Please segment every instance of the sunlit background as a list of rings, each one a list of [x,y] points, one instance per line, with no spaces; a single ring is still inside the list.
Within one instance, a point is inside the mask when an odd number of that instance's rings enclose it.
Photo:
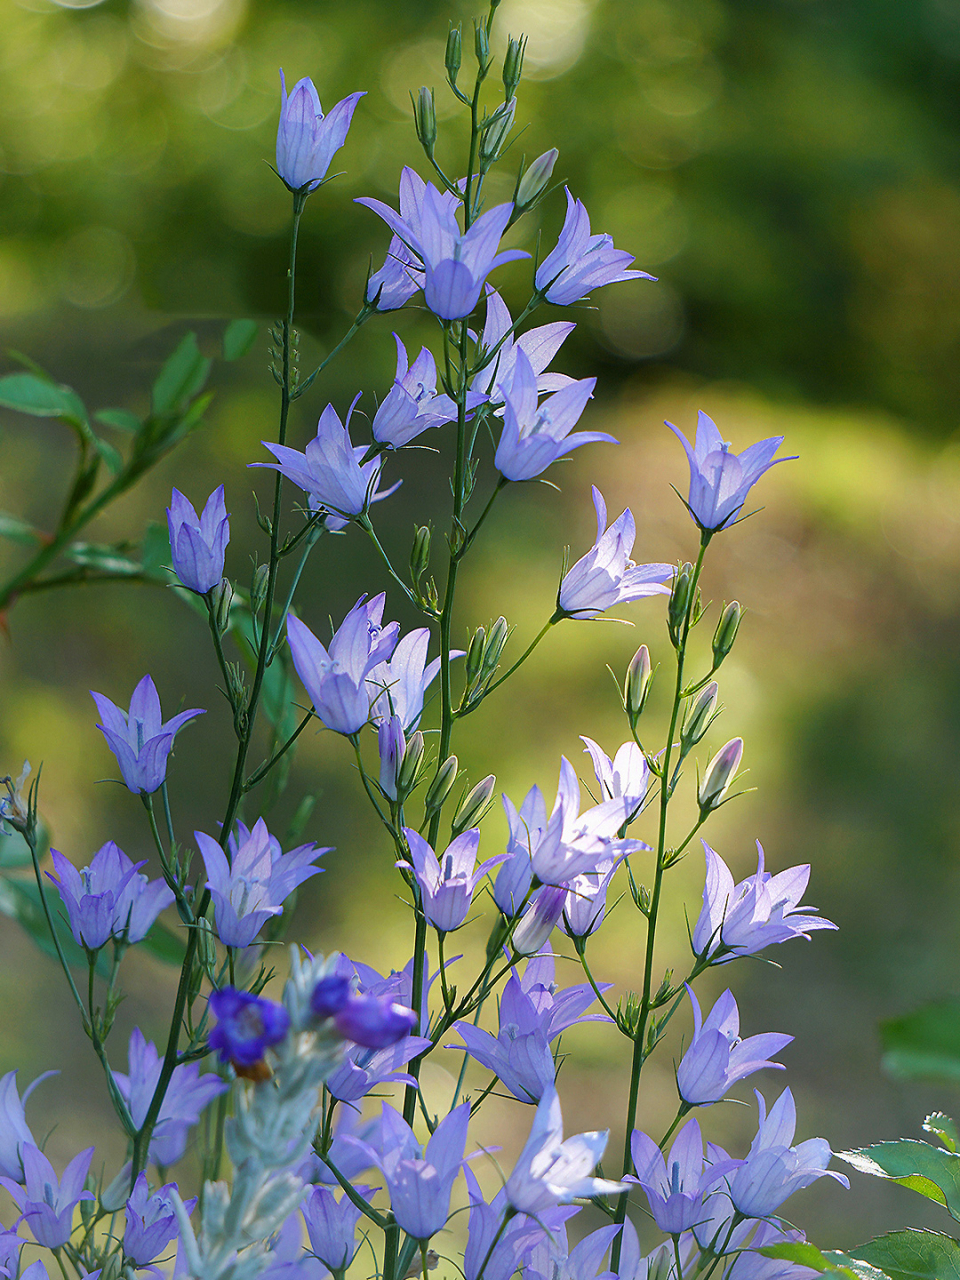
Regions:
[[[791,1032],[786,1075],[759,1078],[768,1098],[787,1080],[798,1096],[801,1136],[827,1135],[836,1149],[918,1132],[926,1110],[957,1105],[951,1091],[883,1078],[876,1022],[957,990],[960,814],[960,452],[956,432],[960,322],[960,4],[945,0],[503,0],[497,30],[530,37],[518,119],[527,123],[492,198],[510,198],[516,165],[558,145],[557,175],[658,282],[611,286],[583,307],[556,367],[600,379],[587,426],[613,432],[622,446],[592,445],[549,474],[562,491],[531,484],[504,495],[467,570],[455,637],[503,612],[524,643],[551,613],[564,544],[579,555],[592,541],[591,482],[638,517],[638,560],[692,558],[696,532],[669,485],[684,486],[687,466],[664,418],[692,433],[698,407],[709,411],[736,448],[777,433],[801,459],[776,469],[756,492],[765,509],[712,546],[704,586],[715,607],[736,596],[748,611],[736,652],[721,671],[724,716],[699,752],[701,764],[730,735],[745,736],[748,793],[711,822],[711,841],[741,877],[753,869],[758,835],[773,869],[812,862],[811,899],[841,930],[777,949],[779,968],[749,961],[703,980],[715,996],[729,980],[743,1008],[743,1032]],[[95,541],[138,540],[178,484],[196,503],[223,480],[235,531],[227,570],[247,583],[256,534],[250,490],[265,483],[245,468],[275,431],[276,391],[267,371],[266,326],[283,308],[289,197],[271,170],[280,78],[314,77],[325,105],[366,89],[334,180],[309,202],[302,230],[299,316],[305,367],[335,344],[359,306],[369,261],[382,261],[386,229],[354,196],[393,200],[402,163],[422,164],[410,119],[409,90],[436,84],[442,162],[462,172],[463,120],[441,84],[447,23],[473,17],[472,5],[425,0],[3,0],[0,27],[0,305],[4,346],[28,353],[96,407],[142,408],[158,363],[188,328],[213,355],[226,317],[262,320],[261,339],[241,365],[216,365],[208,425],[90,532]],[[149,855],[143,810],[123,787],[95,724],[91,687],[123,703],[144,671],[153,673],[166,705],[210,708],[179,740],[170,780],[179,837],[214,828],[225,802],[231,730],[206,632],[169,590],[111,585],[24,598],[8,614],[2,648],[1,768],[43,762],[42,808],[56,846],[80,865],[109,837],[138,859]],[[653,600],[622,611],[636,626],[568,623],[553,632],[510,690],[467,721],[457,747],[473,782],[489,771],[517,802],[534,781],[552,794],[562,752],[587,776],[579,733],[613,750],[626,736],[613,683],[641,640],[668,662],[662,605]],[[398,899],[390,849],[364,809],[347,743],[308,732],[275,825],[279,832],[305,791],[318,798],[305,837],[338,847],[300,898],[293,935],[386,968],[407,958],[412,926]],[[27,1113],[57,1163],[93,1140],[111,1175],[122,1153],[109,1135],[105,1090],[54,965],[5,920],[0,923],[1,1071],[61,1068]],[[296,408],[291,437],[301,448],[328,399],[342,412],[359,389],[369,413],[394,376],[394,327],[410,347],[436,338],[429,319],[415,309],[369,325]],[[44,526],[70,479],[67,429],[2,412],[0,507]],[[822,1184],[789,1206],[821,1245],[850,1245],[872,1231],[941,1220],[918,1199],[856,1176],[850,1194]],[[624,1043],[611,1028],[566,1037],[560,1082],[568,1130],[611,1126],[619,1145],[626,1085]],[[304,580],[304,615],[318,629],[365,591],[388,589],[388,616],[416,625],[358,533],[322,543]],[[381,535],[405,562],[414,518],[446,525],[446,458],[418,450],[391,465],[405,486],[376,512]],[[132,955],[111,1055],[122,1070],[130,1026],[163,1036],[172,976],[156,962]],[[641,921],[624,900],[595,944],[594,971],[623,988],[640,985]],[[672,877],[661,963],[682,969],[689,955],[681,896],[697,912],[703,861],[694,849]],[[641,1122],[656,1133],[673,1117],[676,1035],[646,1076]],[[481,1135],[511,1157],[533,1111],[493,1099]],[[739,1150],[753,1133],[754,1109],[726,1105],[703,1119],[713,1137]],[[563,215],[559,192],[512,234],[521,246],[552,245]],[[501,273],[507,301],[522,306],[530,269],[519,263]],[[452,1054],[439,1051],[424,1078],[439,1099]],[[487,821],[487,853],[499,851],[505,826],[498,812]],[[662,737],[666,687],[654,690],[651,721]],[[23,554],[11,543],[0,550],[8,568]]]

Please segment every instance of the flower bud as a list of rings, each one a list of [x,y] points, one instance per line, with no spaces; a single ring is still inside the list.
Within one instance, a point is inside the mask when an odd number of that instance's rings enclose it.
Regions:
[[[725,607],[718,622],[712,643],[714,669],[718,668],[731,651],[737,636],[742,617],[742,609],[738,601],[734,601]]]
[[[681,733],[681,748],[684,755],[702,739],[716,713],[718,697],[718,685],[712,681],[703,690],[689,709]]]
[[[490,49],[485,20],[475,20],[475,56],[480,67],[485,70],[489,64],[490,58]]]
[[[515,195],[515,205],[517,210],[522,212],[534,207],[544,192],[552,174],[559,153],[557,149],[553,148],[536,159],[528,168],[519,181]]]
[[[225,634],[229,627],[230,611],[234,594],[233,584],[225,576],[213,590],[211,601],[215,622],[220,635]]]
[[[420,90],[418,95],[413,104],[415,125],[418,138],[428,158],[432,158],[437,137],[437,129],[434,98],[433,91],[424,86]]]
[[[634,727],[645,706],[652,677],[652,671],[649,653],[646,645],[641,645],[629,664],[624,685],[624,704],[631,723]]]
[[[509,634],[509,627],[504,617],[500,616],[494,623],[489,632],[484,651],[481,669],[481,677],[485,678],[493,674],[499,663],[501,655]]]
[[[313,1012],[318,1018],[326,1018],[334,1016],[344,1007],[351,994],[351,984],[349,978],[332,973],[324,976],[316,984],[310,998],[310,1005]]]
[[[493,803],[496,780],[495,775],[489,775],[471,789],[461,802],[452,824],[452,834],[454,838],[470,828],[477,827]]]
[[[479,152],[481,164],[485,167],[490,165],[498,159],[513,124],[516,111],[516,99],[512,98],[492,116],[487,123],[481,138]]]
[[[401,720],[397,715],[382,719],[378,726],[378,751],[380,758],[379,786],[386,797],[394,802],[398,799],[397,779],[400,767],[406,748],[406,744]]]
[[[567,891],[566,886],[544,886],[538,892],[535,899],[529,904],[514,932],[513,941],[513,949],[517,954],[530,956],[538,952],[550,936],[562,913]]]
[[[676,644],[690,605],[693,579],[693,566],[688,562],[680,567],[675,578],[668,606],[668,625],[672,641]]]
[[[265,602],[267,592],[269,575],[269,565],[261,564],[256,569],[253,576],[250,594],[250,603],[251,611],[255,616],[259,613]]]
[[[419,778],[424,752],[424,740],[421,732],[417,731],[411,737],[407,743],[397,775],[397,785],[398,795],[402,800],[413,790]]]
[[[743,752],[743,739],[735,738],[722,747],[709,763],[699,790],[699,802],[701,816],[719,806],[739,766]]]
[[[429,813],[440,809],[446,800],[455,782],[459,766],[457,756],[451,755],[444,761],[430,785],[427,791],[424,802],[425,810]]]
[[[458,24],[455,28],[452,25],[448,33],[445,55],[445,65],[450,86],[455,86],[462,60],[462,40],[461,29]]]
[[[416,529],[410,556],[410,568],[412,581],[417,584],[429,566],[431,542],[431,529],[425,525]]]
[[[469,688],[476,679],[480,672],[484,651],[486,635],[484,627],[479,626],[471,639],[466,656],[465,671],[466,683]]]
[[[505,95],[508,100],[512,98],[521,79],[526,40],[523,36],[519,39],[510,36],[504,59],[502,77],[505,91]]]
[[[417,1018],[413,1011],[398,1003],[394,1003],[390,997],[356,993],[350,996],[343,1006],[334,1016],[334,1024],[338,1032],[347,1039],[359,1045],[373,1049],[386,1048],[404,1038],[416,1024]]]

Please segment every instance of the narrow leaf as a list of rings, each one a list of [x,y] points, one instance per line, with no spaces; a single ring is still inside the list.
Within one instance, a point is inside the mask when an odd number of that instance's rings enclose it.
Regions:
[[[29,373],[16,373],[0,378],[0,405],[39,417],[64,417],[74,419],[79,405],[83,422],[87,419],[82,404],[70,389],[45,380]]]
[[[892,1280],[887,1274],[868,1263],[837,1251],[822,1252],[809,1242],[779,1244],[762,1248],[756,1251],[767,1258],[789,1261],[823,1273],[840,1275],[859,1280]]]
[[[152,400],[153,413],[160,417],[167,417],[182,409],[202,388],[208,376],[211,361],[203,357],[198,349],[195,333],[189,332],[183,339],[164,365],[153,387]]]
[[[43,535],[35,528],[18,517],[8,513],[0,512],[0,536],[23,545],[33,547],[43,541]]]
[[[235,319],[227,325],[223,338],[223,358],[228,361],[235,361],[246,355],[251,349],[256,339],[258,331],[258,326],[255,321],[248,319]]]
[[[127,410],[118,408],[119,409],[106,409],[98,411],[94,414],[95,419],[99,422],[125,432],[134,433],[138,432],[142,425],[141,419],[133,413]]]
[[[65,549],[64,556],[76,564],[95,569],[102,573],[128,575],[138,575],[141,571],[141,565],[115,547],[98,545],[85,542],[75,542]]]

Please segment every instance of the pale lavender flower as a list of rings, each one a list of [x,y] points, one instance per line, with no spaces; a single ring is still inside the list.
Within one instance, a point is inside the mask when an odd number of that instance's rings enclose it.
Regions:
[[[327,524],[330,529],[339,529],[349,520],[367,511],[371,503],[381,500],[393,493],[397,486],[381,492],[378,486],[384,459],[381,455],[361,464],[366,447],[353,445],[349,434],[350,422],[359,394],[352,403],[344,425],[332,405],[327,405],[319,420],[315,438],[308,442],[304,452],[266,441],[262,442],[278,461],[270,463],[251,463],[250,466],[276,470],[305,491],[310,511],[326,510],[329,514]]]
[[[605,1150],[608,1132],[588,1132],[563,1140],[563,1127],[559,1099],[555,1087],[546,1090],[538,1106],[528,1140],[506,1184],[505,1190],[508,1203],[518,1212],[538,1216],[545,1210],[574,1199],[617,1193],[624,1189],[624,1185],[593,1177],[592,1172]]]
[[[688,509],[700,529],[712,533],[730,526],[740,513],[749,491],[764,473],[778,462],[797,459],[774,457],[783,440],[783,436],[770,438],[751,446],[738,455],[730,451],[729,443],[724,442],[716,425],[706,413],[700,410],[694,447],[672,423],[666,423],[681,441],[687,454],[690,471],[690,485],[687,503]]]
[[[343,1102],[357,1102],[379,1086],[401,1084],[415,1086],[416,1080],[402,1069],[409,1061],[431,1046],[430,1038],[408,1034],[386,1048],[372,1049],[357,1045],[348,1047],[343,1061],[324,1082],[331,1095]],[[332,1156],[338,1164],[336,1153]]]
[[[301,621],[292,614],[288,616],[287,631],[293,663],[320,718],[327,727],[347,735],[358,732],[369,719],[371,704],[378,692],[367,678],[379,664],[388,662],[397,644],[399,625],[395,622],[382,626],[385,595],[381,594],[368,601],[362,595],[348,614],[326,648]]]
[[[12,1280],[21,1274],[19,1265],[20,1253],[25,1242],[23,1238],[18,1236],[15,1229],[11,1231],[0,1227],[0,1274]],[[28,1271],[24,1271],[21,1277],[26,1277]]]
[[[816,909],[799,905],[810,878],[810,865],[800,865],[775,875],[764,870],[764,851],[758,840],[758,868],[754,875],[735,885],[731,873],[719,855],[703,840],[707,871],[703,897],[703,905],[693,932],[692,944],[696,955],[710,954],[714,963],[724,963],[741,955],[748,955],[795,937],[807,937],[813,930],[838,928],[831,922],[812,913]]]
[[[380,761],[379,784],[383,792],[389,799],[396,800],[398,796],[397,785],[399,772],[406,748],[406,740],[401,719],[396,715],[380,718],[377,728],[378,734],[378,752]]]
[[[512,942],[513,949],[518,955],[530,956],[540,951],[558,923],[563,912],[567,893],[566,887],[546,885],[535,892],[514,931]]]
[[[581,734],[581,739],[585,744],[585,752],[590,755],[597,780],[606,799],[624,798],[634,816],[645,798],[651,781],[651,774],[643,753],[634,741],[621,744],[612,760],[593,739]]]
[[[22,1151],[26,1145],[35,1144],[33,1136],[26,1122],[24,1104],[34,1089],[44,1080],[58,1073],[51,1071],[43,1073],[28,1086],[21,1099],[18,1093],[16,1082],[16,1070],[5,1074],[0,1080],[0,1175],[19,1182],[23,1181]]]
[[[756,1090],[760,1119],[759,1128],[745,1161],[730,1162],[735,1168],[735,1172],[725,1171],[729,1197],[736,1209],[747,1217],[766,1218],[775,1212],[789,1196],[824,1176],[830,1177],[849,1189],[849,1181],[843,1174],[825,1168],[833,1154],[824,1138],[812,1138],[791,1147],[796,1125],[796,1107],[791,1091],[787,1087],[767,1115],[763,1096]],[[713,1169],[722,1168],[724,1152],[717,1148],[722,1160]]]
[[[679,1234],[692,1228],[704,1215],[704,1196],[736,1162],[726,1161],[705,1168],[701,1132],[697,1120],[688,1120],[676,1137],[666,1160],[658,1145],[642,1131],[635,1130],[631,1139],[631,1150],[637,1177],[627,1179],[638,1182],[646,1193],[651,1213],[660,1229],[669,1234]]]
[[[549,301],[559,305],[567,305],[583,298],[593,289],[606,284],[634,279],[656,279],[646,272],[627,269],[634,260],[634,255],[614,248],[612,237],[607,234],[591,235],[589,216],[583,202],[574,199],[566,188],[567,212],[557,245],[538,267],[535,279],[536,288]]]
[[[330,1271],[341,1274],[352,1260],[357,1248],[356,1228],[362,1211],[344,1194],[338,1200],[329,1189],[319,1186],[313,1188],[301,1208],[313,1253]],[[358,1184],[354,1190],[366,1199],[374,1188]]]
[[[181,1063],[175,1067],[157,1119],[149,1149],[149,1159],[159,1165],[170,1166],[182,1157],[185,1150],[189,1128],[196,1123],[207,1104],[229,1088],[229,1084],[214,1073],[201,1074],[197,1063]],[[134,1028],[129,1040],[128,1059],[129,1074],[112,1072],[120,1093],[126,1102],[135,1128],[141,1128],[146,1118],[162,1069],[162,1059],[153,1043],[147,1042],[139,1028]]]
[[[24,1177],[24,1185],[9,1177],[0,1177],[0,1182],[10,1194],[38,1243],[52,1249],[61,1247],[68,1242],[72,1233],[74,1212],[80,1200],[94,1200],[92,1193],[83,1189],[94,1148],[87,1148],[72,1159],[59,1180],[49,1160],[34,1144],[24,1144],[22,1153]]]
[[[381,312],[399,309],[423,287],[424,273],[422,265],[395,234],[391,239],[383,266],[370,276],[367,283],[366,296],[367,302]],[[403,205],[403,179],[401,179],[401,209]]]
[[[398,335],[394,334],[397,347],[397,366],[395,382],[376,412],[370,428],[375,441],[397,448],[407,444],[427,429],[441,425],[457,417],[458,407],[450,397],[437,391],[437,370],[433,355],[424,346],[412,365],[408,365],[406,349]],[[486,400],[486,396],[470,390],[467,394],[466,406],[468,415]]]
[[[417,628],[401,637],[388,657],[367,670],[366,681],[370,696],[370,717],[375,723],[394,715],[399,717],[405,733],[415,729],[422,714],[426,692],[440,671],[441,661],[439,656],[428,663],[427,656],[432,632],[427,628]],[[462,657],[464,651],[451,650],[450,659]]]
[[[766,1033],[742,1039],[739,1033],[739,1012],[735,999],[729,990],[721,995],[705,1019],[692,988],[687,984],[686,989],[692,1005],[694,1021],[694,1035],[677,1069],[678,1090],[682,1101],[694,1107],[719,1102],[734,1083],[764,1068],[785,1069],[768,1058],[792,1042],[794,1037],[779,1033]]]
[[[294,1210],[285,1220],[269,1242],[268,1258],[257,1272],[257,1280],[329,1280],[329,1273],[323,1263],[306,1252],[303,1239],[303,1222],[299,1210]],[[175,1280],[183,1280],[178,1267],[174,1269]]]
[[[288,98],[284,75],[281,69],[282,98],[276,148],[276,166],[278,174],[291,191],[314,191],[325,178],[333,157],[345,141],[357,103],[364,92],[355,92],[339,102],[324,116],[317,91],[311,79],[305,78],[298,81]]]
[[[507,480],[520,481],[535,478],[560,457],[587,443],[601,441],[619,443],[606,432],[573,431],[591,396],[597,379],[589,378],[573,382],[541,401],[538,397],[537,379],[530,361],[522,349],[516,349],[512,381],[505,394],[504,423],[494,460],[497,469]]]
[[[822,1273],[815,1269],[778,1259],[765,1257],[756,1250],[783,1243],[800,1243],[805,1241],[804,1233],[795,1229],[782,1229],[774,1223],[762,1221],[757,1223],[753,1236],[748,1245],[736,1258],[726,1275],[728,1280],[814,1280]]]
[[[616,1274],[607,1269],[601,1270],[607,1260],[611,1246],[621,1229],[619,1225],[609,1225],[596,1230],[585,1237],[573,1248],[568,1250],[545,1237],[533,1254],[523,1275],[531,1280],[617,1280]]]
[[[425,273],[424,292],[426,304],[438,317],[448,320],[463,318],[471,313],[477,305],[486,276],[499,265],[531,255],[521,250],[508,250],[498,254],[499,243],[513,212],[513,204],[498,205],[480,216],[466,232],[461,232],[457,220],[458,202],[448,193],[441,193],[429,182],[419,194],[409,220],[378,200],[364,197],[357,200],[379,214],[401,240],[422,262]]]
[[[580,873],[568,882],[563,914],[565,930],[569,936],[575,938],[588,936],[597,930],[605,918],[607,893],[623,857],[611,857],[599,862],[596,871]]]
[[[503,1227],[504,1215],[508,1206],[504,1190],[500,1191],[489,1204],[485,1202],[479,1184],[466,1162],[464,1172],[469,1194],[469,1227],[463,1267],[466,1280],[480,1280],[480,1273],[483,1266],[483,1280],[509,1280],[521,1264],[529,1260],[536,1247],[549,1234],[563,1247],[566,1241],[565,1220],[580,1210],[575,1206],[556,1207],[543,1211],[536,1221],[524,1215],[516,1215]]]
[[[719,807],[733,781],[742,759],[744,746],[742,738],[734,738],[725,744],[708,763],[698,790],[698,801],[702,815]]]
[[[502,405],[513,378],[518,350],[523,351],[536,377],[537,389],[540,394],[557,391],[573,384],[574,380],[566,374],[544,372],[565,339],[576,327],[573,322],[555,322],[528,330],[515,338],[510,332],[514,322],[500,294],[488,284],[487,288],[485,325],[480,339],[480,351],[483,358],[496,349],[496,355],[475,375],[471,385],[474,390],[487,393],[492,403]]]
[[[452,1188],[462,1164],[471,1104],[463,1103],[440,1121],[423,1150],[411,1128],[393,1108],[383,1104],[380,1149],[369,1148],[366,1153],[381,1171],[387,1183],[393,1215],[400,1227],[417,1240],[425,1241],[443,1228],[447,1222]],[[355,1138],[344,1141],[357,1143]]]
[[[218,842],[198,830],[195,835],[205,866],[208,878],[206,885],[214,904],[217,933],[225,946],[248,947],[269,918],[281,914],[283,903],[300,884],[323,869],[311,865],[315,860],[331,850],[306,843],[283,855],[278,839],[270,835],[261,817],[251,831],[238,821],[236,835],[230,834],[229,845],[231,856],[229,860]]]
[[[634,517],[628,508],[608,529],[606,506],[600,491],[594,485],[592,491],[597,520],[597,538],[592,548],[571,567],[562,580],[557,599],[558,613],[576,619],[591,619],[615,605],[658,594],[670,595],[670,588],[665,583],[675,572],[675,567],[664,563],[637,564],[630,559],[636,533]]]
[[[460,834],[448,845],[439,858],[427,842],[414,829],[404,828],[415,877],[420,887],[423,912],[429,922],[441,933],[460,929],[467,917],[477,885],[491,869],[506,860],[508,854],[498,855],[476,865],[480,836],[479,830],[474,828]]]
[[[495,882],[493,894],[495,903],[506,916],[511,917],[524,903],[532,885],[533,875],[530,851],[540,840],[548,821],[543,794],[535,784],[528,792],[518,811],[506,794],[501,797],[508,823],[509,831],[507,847],[509,858],[500,868]]]
[[[72,933],[77,945],[96,951],[111,937],[130,943],[137,943],[145,937],[161,912],[174,903],[174,894],[162,880],[150,881],[138,871],[147,860],[134,864],[114,842],[109,841],[95,854],[89,866],[79,870],[57,850],[50,850],[57,874],[48,876],[57,886],[67,912]]]
[[[200,518],[191,503],[175,487],[172,491],[171,504],[167,511],[170,546],[174,570],[183,586],[204,595],[220,583],[223,576],[226,547],[230,536],[229,521],[225,506],[224,488],[221,484],[209,497]]]
[[[117,761],[125,784],[133,794],[156,792],[164,782],[168,757],[176,735],[186,722],[205,712],[199,709],[184,711],[163,723],[159,697],[153,679],[147,674],[137,685],[131,698],[129,712],[124,712],[103,695],[91,691],[103,724],[98,725]]]
[[[138,1267],[146,1267],[157,1258],[177,1236],[179,1231],[177,1219],[169,1193],[177,1190],[176,1183],[168,1183],[151,1194],[145,1173],[140,1172],[125,1208],[126,1226],[123,1238],[123,1253]],[[184,1208],[189,1215],[196,1204],[196,1198],[184,1202]]]

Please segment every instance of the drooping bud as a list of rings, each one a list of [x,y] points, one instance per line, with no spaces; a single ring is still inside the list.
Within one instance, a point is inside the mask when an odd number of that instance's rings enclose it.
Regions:
[[[506,100],[511,99],[514,95],[521,79],[526,40],[525,36],[518,39],[510,36],[504,59],[502,76]]]
[[[743,739],[736,738],[724,745],[709,763],[699,789],[699,802],[701,817],[719,806],[740,764],[743,753]]]
[[[440,809],[449,795],[455,782],[459,766],[458,760],[455,755],[451,755],[443,762],[428,789],[424,801],[425,811],[429,813]]]
[[[432,159],[437,137],[437,130],[434,95],[432,90],[424,86],[420,90],[418,96],[413,101],[414,120],[418,138],[428,158]]]
[[[550,180],[559,153],[557,149],[553,148],[536,159],[519,180],[514,199],[517,211],[524,212],[534,207],[544,192]]]
[[[718,686],[716,682],[711,682],[702,691],[689,709],[681,731],[681,750],[684,755],[703,738],[716,713],[718,697]]]
[[[486,70],[490,61],[490,51],[489,40],[485,20],[475,20],[475,54],[478,64],[482,70]]]
[[[646,645],[641,645],[631,660],[627,670],[624,686],[624,704],[632,726],[634,727],[644,708],[648,696],[652,675],[650,656]]]
[[[250,595],[250,602],[251,612],[256,616],[263,607],[266,597],[269,577],[269,565],[262,564],[256,567],[253,577]]]
[[[481,139],[479,152],[481,164],[485,169],[498,159],[513,124],[516,111],[516,99],[512,98],[495,113],[487,123]]]
[[[668,606],[668,626],[671,638],[675,646],[678,644],[681,630],[690,606],[693,580],[693,566],[688,562],[680,567],[674,581]]]
[[[484,650],[486,636],[485,629],[480,625],[471,639],[466,656],[465,671],[466,684],[469,688],[480,673]]]
[[[218,585],[213,590],[211,601],[215,623],[220,635],[225,634],[229,627],[230,611],[234,595],[233,585],[228,578],[224,577]]]
[[[461,29],[459,25],[449,28],[445,53],[445,65],[450,85],[455,87],[462,60],[462,38]]]
[[[496,781],[495,775],[489,775],[473,787],[464,798],[457,811],[452,824],[452,834],[454,838],[469,829],[477,826],[493,804]]]
[[[410,564],[411,578],[414,584],[418,583],[429,566],[431,542],[431,529],[425,525],[416,528],[410,555]]]
[[[413,790],[418,781],[424,753],[424,741],[422,733],[418,730],[411,737],[407,743],[397,775],[397,785],[398,795],[402,800]]]
[[[731,651],[736,639],[742,618],[742,609],[738,601],[733,601],[724,608],[717,625],[712,642],[714,671],[718,668]]]

